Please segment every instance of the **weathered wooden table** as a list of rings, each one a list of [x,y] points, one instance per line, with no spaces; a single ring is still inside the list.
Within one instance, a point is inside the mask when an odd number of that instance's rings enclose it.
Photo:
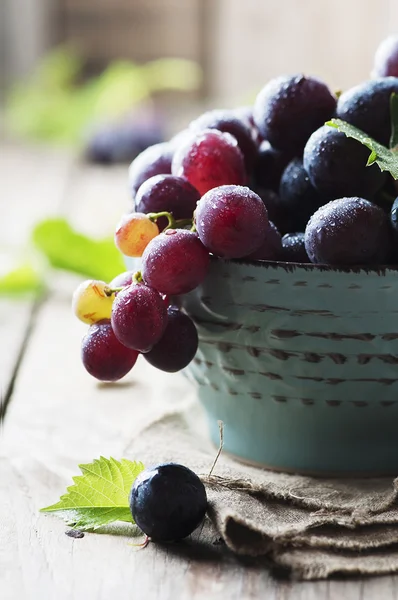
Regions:
[[[156,392],[166,385],[169,401],[178,403],[182,383],[177,377],[151,373],[154,383],[154,393],[144,401],[140,394],[140,377],[145,376],[143,362],[119,385],[97,385],[84,371],[79,358],[80,337],[86,329],[71,316],[70,295],[77,280],[54,275],[51,295],[41,302],[0,299],[0,372],[3,419],[0,446],[0,600],[50,599],[121,600],[125,598],[170,599],[243,600],[253,598],[308,600],[336,599],[393,600],[398,598],[398,576],[308,583],[279,581],[273,578],[262,561],[243,561],[233,556],[221,545],[206,553],[195,545],[183,544],[179,551],[153,544],[141,552],[130,545],[131,539],[127,535],[87,534],[81,540],[65,536],[65,524],[53,516],[40,514],[39,508],[55,502],[77,472],[77,464],[88,462],[101,455],[121,458],[132,437],[159,411],[163,395]],[[125,168],[100,169],[76,164],[68,154],[9,146],[0,147],[0,246],[22,248],[34,221],[50,215],[65,215],[84,232],[109,234],[128,201]]]

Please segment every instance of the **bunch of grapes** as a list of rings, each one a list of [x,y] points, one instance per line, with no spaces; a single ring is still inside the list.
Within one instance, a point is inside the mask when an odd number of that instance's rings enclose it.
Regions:
[[[178,296],[191,292],[205,280],[211,256],[227,260],[305,262],[328,264],[361,265],[387,264],[395,259],[398,204],[393,205],[395,189],[391,176],[382,173],[377,165],[367,166],[369,149],[324,123],[335,116],[356,126],[380,143],[387,145],[391,136],[390,103],[391,95],[398,92],[398,42],[395,38],[383,43],[376,54],[373,78],[337,96],[320,79],[299,75],[277,77],[264,86],[252,107],[205,112],[169,142],[154,145],[143,152],[130,165],[129,182],[132,199],[131,212],[122,217],[115,234],[116,247],[127,257],[140,258],[141,271],[123,273],[111,282],[86,281],[76,290],[73,301],[74,311],[90,328],[83,341],[82,358],[87,371],[98,379],[110,381],[120,379],[133,367],[139,354],[155,367],[171,373],[185,368],[196,354],[198,339],[195,324],[179,307]]]

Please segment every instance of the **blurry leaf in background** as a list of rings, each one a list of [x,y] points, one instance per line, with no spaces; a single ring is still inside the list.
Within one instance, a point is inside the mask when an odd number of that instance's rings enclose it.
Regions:
[[[164,90],[175,90],[183,92],[189,92],[197,90],[202,85],[202,70],[198,64],[188,60],[172,58],[163,58],[149,62],[141,67],[144,77],[151,92],[158,92]]]
[[[50,53],[40,65],[29,81],[17,84],[10,90],[6,104],[6,120],[10,133],[24,138],[77,145],[82,143],[84,131],[94,122],[110,120],[121,116],[139,106],[149,102],[152,95],[159,91],[170,90],[185,92],[197,89],[201,82],[201,69],[196,63],[182,59],[162,59],[141,65],[126,61],[118,61],[111,64],[98,76],[79,84],[78,78],[82,70],[82,62],[71,50],[63,48]]]
[[[64,89],[73,86],[83,70],[83,62],[71,48],[59,47],[48,54],[42,60],[38,67],[34,77],[40,86],[49,90],[54,89]]]
[[[65,219],[48,219],[36,225],[32,235],[33,243],[47,258],[52,267],[69,271],[89,277],[107,282],[111,281],[114,277],[125,270],[125,266],[122,256],[116,248],[112,237],[100,240],[95,240],[75,231]]]
[[[44,282],[41,272],[33,262],[23,258],[22,260],[14,261],[5,272],[0,273],[0,295],[10,296],[31,294],[35,294],[44,291]]]

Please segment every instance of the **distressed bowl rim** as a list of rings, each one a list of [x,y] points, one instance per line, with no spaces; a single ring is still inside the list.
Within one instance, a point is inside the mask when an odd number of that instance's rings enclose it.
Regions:
[[[384,275],[389,272],[398,272],[398,264],[388,265],[335,265],[321,264],[262,260],[250,260],[246,258],[234,259],[227,259],[211,255],[211,261],[216,263],[220,261],[224,263],[235,264],[245,266],[250,266],[267,269],[269,268],[280,269],[290,273],[296,271],[302,271],[331,272],[357,274],[369,274]]]

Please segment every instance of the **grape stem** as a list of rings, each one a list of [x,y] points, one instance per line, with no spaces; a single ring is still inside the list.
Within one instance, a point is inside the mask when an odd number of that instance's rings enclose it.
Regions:
[[[208,476],[209,480],[211,478],[213,471],[219,458],[223,448],[224,444],[224,423],[220,420],[218,420],[219,434],[220,440],[219,444],[219,448],[216,456],[209,473]]]
[[[157,220],[163,217],[167,218],[168,224],[164,230],[181,228],[192,225],[192,219],[184,219],[176,220],[171,212],[163,211],[158,213],[148,213],[148,218],[153,222],[157,222]]]
[[[139,271],[137,271],[134,275],[132,279],[133,282],[137,284],[141,283],[143,282],[143,278],[141,272]]]
[[[176,221],[175,220],[171,212],[163,211],[162,212],[156,213],[150,213],[147,215],[150,220],[154,222],[155,222],[162,217],[166,217],[168,220],[168,224],[166,228],[164,229],[175,228]]]
[[[110,288],[109,286],[105,286],[104,289],[104,291],[105,295],[109,297],[118,292],[122,291],[125,288],[121,287],[115,288]]]

